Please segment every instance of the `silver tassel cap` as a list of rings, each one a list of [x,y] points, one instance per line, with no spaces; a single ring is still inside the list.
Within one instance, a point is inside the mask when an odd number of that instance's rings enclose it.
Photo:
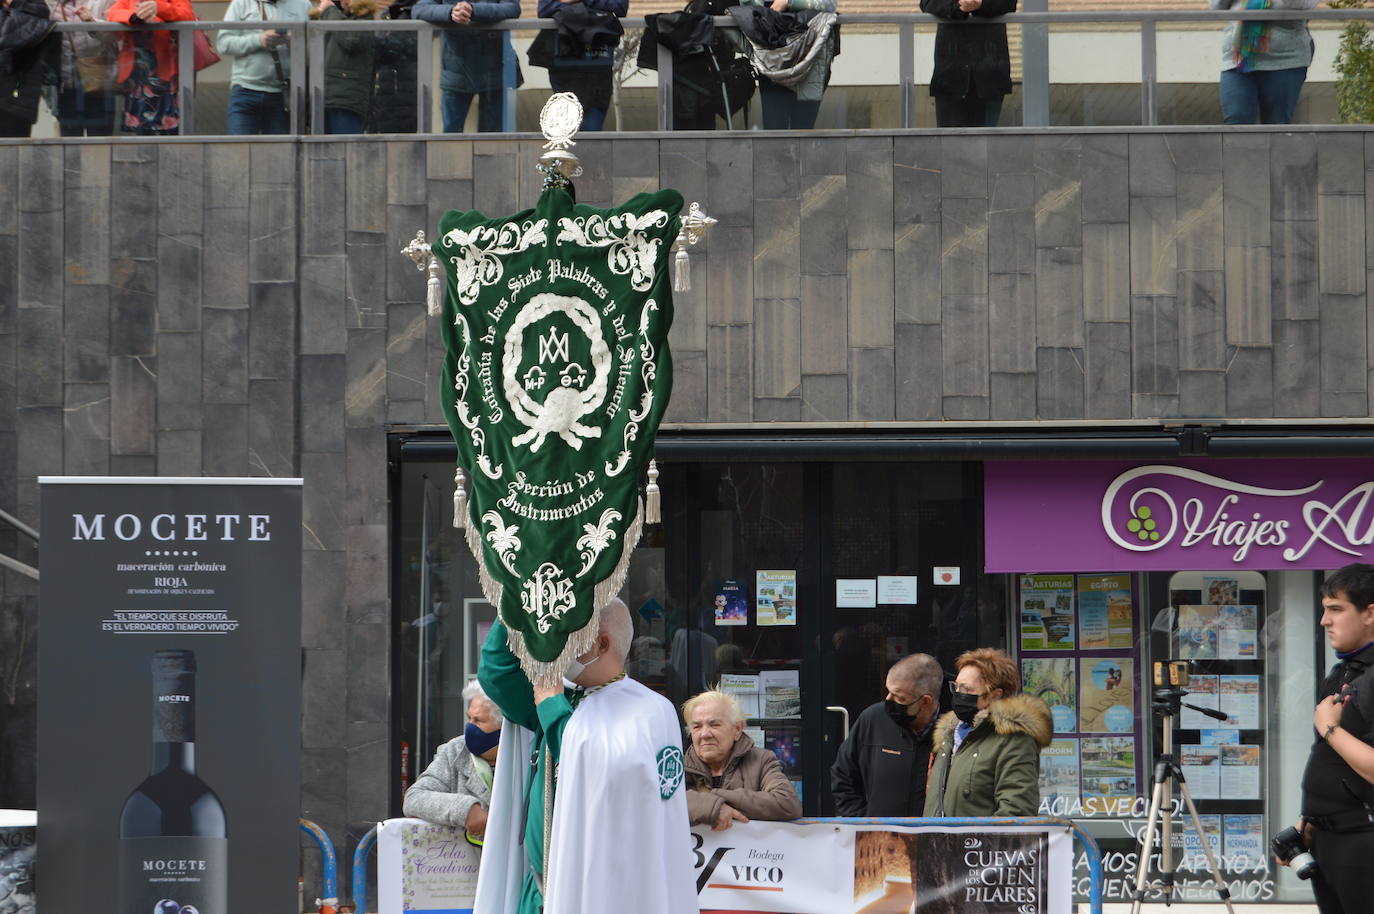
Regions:
[[[455,468],[454,481],[455,485],[453,526],[457,529],[464,529],[466,525],[467,503],[467,497],[465,481],[465,476],[461,466]]]
[[[661,499],[660,488],[658,484],[659,472],[655,459],[651,459],[649,465],[647,473],[647,482],[645,492],[645,524],[661,524]]]

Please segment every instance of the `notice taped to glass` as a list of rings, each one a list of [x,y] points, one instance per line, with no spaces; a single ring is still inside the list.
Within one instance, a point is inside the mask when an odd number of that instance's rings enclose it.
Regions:
[[[297,479],[213,479],[40,477],[43,542],[40,592],[38,805],[42,815],[43,855],[39,889],[45,909],[78,911],[89,907],[91,886],[109,887],[114,914],[164,912],[207,914],[288,909],[296,900],[299,849],[300,729],[301,481]]]

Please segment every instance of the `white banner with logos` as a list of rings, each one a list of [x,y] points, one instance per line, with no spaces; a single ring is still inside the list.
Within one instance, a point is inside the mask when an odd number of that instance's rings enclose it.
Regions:
[[[1068,828],[1048,825],[981,827],[908,827],[823,822],[796,823],[756,822],[738,823],[726,831],[693,828],[693,863],[702,914],[763,914],[907,914],[916,900],[921,914],[1072,914],[1073,838]],[[384,821],[378,835],[378,897],[380,913],[467,914],[474,896],[479,852],[465,841],[460,830],[407,818]]]
[[[1067,826],[907,827],[860,824],[748,822],[721,832],[695,828],[693,842],[701,911],[706,912],[782,912],[796,914],[907,914],[915,900],[922,914],[1070,914],[1072,907],[1073,838]]]

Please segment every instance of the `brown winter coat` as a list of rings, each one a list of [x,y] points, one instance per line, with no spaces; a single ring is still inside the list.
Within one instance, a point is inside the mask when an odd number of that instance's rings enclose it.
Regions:
[[[1034,816],[1039,809],[1039,751],[1051,742],[1053,725],[1050,708],[1037,697],[1022,694],[996,700],[974,718],[974,725],[957,752],[951,752],[957,719],[952,712],[945,714],[937,724],[934,735],[933,761],[925,799],[925,815],[956,817],[991,816]],[[944,791],[944,813],[939,812],[942,784]]]
[[[749,736],[742,734],[736,741],[724,768],[721,788],[712,788],[709,768],[689,745],[686,753],[685,774],[690,825],[711,825],[716,821],[722,804],[727,803],[751,820],[780,821],[798,818],[802,811],[799,797],[784,773],[775,753],[755,747]]]

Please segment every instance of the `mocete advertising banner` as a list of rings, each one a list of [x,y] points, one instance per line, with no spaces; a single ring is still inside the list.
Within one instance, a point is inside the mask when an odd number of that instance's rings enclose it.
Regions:
[[[111,910],[115,914],[218,914],[289,910],[295,905],[299,858],[301,658],[300,641],[302,492],[300,479],[40,477],[42,522],[37,793],[43,855],[39,887],[45,911]]]
[[[1332,569],[1374,557],[1374,464],[1367,460],[1329,459],[1280,460],[1274,459],[1196,460],[1157,464],[1117,461],[992,461],[985,465],[984,509],[987,573],[1016,572]]]

